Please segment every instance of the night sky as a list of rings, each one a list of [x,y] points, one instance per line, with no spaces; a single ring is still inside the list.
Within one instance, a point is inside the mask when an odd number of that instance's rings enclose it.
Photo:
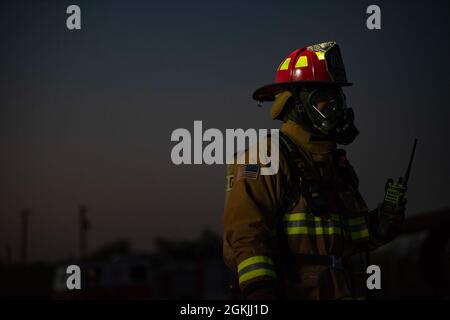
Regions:
[[[225,167],[220,165],[174,166],[170,159],[172,131],[179,127],[193,130],[193,120],[202,120],[205,128],[277,128],[281,123],[269,120],[269,104],[259,109],[250,97],[256,87],[273,82],[276,67],[287,54],[298,47],[334,39],[340,44],[349,79],[355,86],[345,89],[349,106],[354,108],[361,135],[347,150],[361,181],[361,191],[372,208],[382,199],[385,179],[404,174],[414,137],[420,138],[409,187],[408,215],[450,206],[449,97],[450,80],[449,11],[449,1],[247,1],[162,1],[19,1],[2,2],[0,14],[0,160],[0,259],[7,244],[12,246],[14,259],[18,258],[20,209],[30,209],[30,257],[32,261],[68,258],[78,254],[77,211],[81,203],[87,204],[92,227],[88,244],[91,249],[118,238],[129,238],[135,250],[146,251],[153,249],[153,237],[194,238],[206,227],[220,233],[225,189]],[[82,30],[69,32],[66,27],[66,7],[71,4],[80,5],[82,13]],[[371,31],[366,28],[366,7],[375,2],[382,9],[382,30]]]

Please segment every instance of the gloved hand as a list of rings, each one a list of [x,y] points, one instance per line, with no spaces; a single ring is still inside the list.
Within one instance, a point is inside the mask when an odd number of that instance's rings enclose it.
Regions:
[[[245,300],[274,300],[278,298],[276,286],[276,281],[268,280],[262,280],[255,283],[250,284],[245,287],[243,291],[243,296]]]
[[[402,224],[403,224],[405,217],[405,210],[406,210],[404,205],[397,205],[393,206],[385,202],[384,202],[377,207],[378,221],[378,226],[375,231],[375,237],[379,240],[383,242],[387,242],[392,240],[400,233]]]
[[[372,222],[374,223],[372,231],[373,236],[380,242],[388,242],[394,239],[399,234],[405,218],[406,193],[407,189],[403,183],[403,179],[399,178],[398,182],[395,182],[391,179],[388,180],[385,186],[385,193],[384,200],[372,214]]]

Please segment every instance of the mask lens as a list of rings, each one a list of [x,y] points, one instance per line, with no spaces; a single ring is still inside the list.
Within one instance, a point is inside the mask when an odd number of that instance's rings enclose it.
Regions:
[[[315,108],[322,113],[326,112],[331,107],[338,105],[343,107],[344,103],[343,94],[341,90],[336,88],[329,88],[325,89],[319,90],[313,93],[311,97],[311,105]]]
[[[305,90],[299,93],[305,111],[309,120],[309,124],[314,132],[323,134],[333,140],[340,144],[349,144],[354,140],[358,133],[357,129],[353,122],[354,118],[352,109],[347,108],[345,95],[340,87],[332,86],[327,87],[321,87],[315,90]]]
[[[345,106],[342,90],[338,88],[325,88],[327,89],[322,89],[315,92],[311,95],[310,102],[313,107],[320,113],[323,118],[331,118],[335,116],[335,114],[340,112]]]

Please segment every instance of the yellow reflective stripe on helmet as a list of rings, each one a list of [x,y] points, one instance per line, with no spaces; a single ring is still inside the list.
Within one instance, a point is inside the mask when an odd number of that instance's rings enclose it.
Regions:
[[[295,65],[295,68],[307,67],[308,65],[308,63],[307,56],[300,56],[297,61]]]
[[[284,60],[280,65],[279,70],[287,70],[289,67],[289,65],[291,58],[288,58]]]
[[[357,240],[370,237],[369,236],[369,232],[367,228],[362,230],[354,232],[351,232],[351,236],[352,240]]]
[[[334,226],[332,227],[314,227],[316,228],[308,227],[288,227],[287,230],[287,234],[294,235],[299,234],[318,235],[329,234],[327,235],[336,234],[341,234],[341,232],[340,228]]]
[[[269,269],[257,269],[246,273],[241,276],[239,276],[239,284],[240,284],[246,281],[253,279],[257,277],[264,276],[269,276],[275,278],[276,278],[276,275],[274,271]]]
[[[239,272],[243,269],[253,264],[262,263],[273,265],[273,260],[270,258],[266,256],[254,256],[252,257],[251,257],[242,261],[238,266],[238,272]]]
[[[325,58],[325,52],[316,51],[315,53],[316,53],[318,60],[324,60]]]

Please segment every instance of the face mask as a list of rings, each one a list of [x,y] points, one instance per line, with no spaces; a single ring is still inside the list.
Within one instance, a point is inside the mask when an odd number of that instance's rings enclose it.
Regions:
[[[325,87],[312,90],[302,90],[300,93],[300,99],[312,126],[314,130],[328,137],[340,144],[349,144],[354,140],[359,132],[353,123],[354,119],[354,115],[353,110],[347,107],[345,96],[340,87]]]

